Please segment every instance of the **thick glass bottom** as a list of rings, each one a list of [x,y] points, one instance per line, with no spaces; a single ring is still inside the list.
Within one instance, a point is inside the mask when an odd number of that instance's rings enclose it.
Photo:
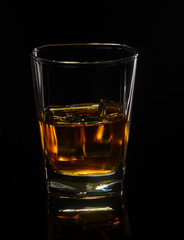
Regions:
[[[47,167],[47,182],[48,192],[50,196],[62,198],[83,198],[87,199],[108,197],[113,196],[120,196],[122,195],[123,181],[123,175],[122,166],[120,165],[116,172],[110,175],[104,176],[95,176],[91,177],[83,176],[82,177],[76,176],[69,176],[61,174],[57,174],[59,173],[53,171],[48,165]]]

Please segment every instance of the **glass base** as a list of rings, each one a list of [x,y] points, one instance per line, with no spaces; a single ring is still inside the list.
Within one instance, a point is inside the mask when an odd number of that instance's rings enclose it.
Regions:
[[[57,180],[49,180],[48,183],[49,189],[49,193],[57,197],[64,198],[86,198],[84,199],[100,198],[117,195],[122,195],[122,182],[117,180],[108,180],[102,181],[92,182],[88,180],[88,182],[72,182],[62,181],[62,183]]]
[[[47,184],[48,192],[51,196],[63,198],[82,198],[87,199],[108,197],[117,196],[122,196],[123,182],[123,175],[122,166],[119,166],[119,167],[116,172],[110,175],[97,177],[97,176],[93,177],[87,176],[83,177],[75,176],[70,176],[59,174],[51,169],[51,167],[47,166]]]

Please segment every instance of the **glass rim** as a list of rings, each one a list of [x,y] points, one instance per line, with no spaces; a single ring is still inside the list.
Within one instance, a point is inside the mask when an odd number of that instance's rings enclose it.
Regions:
[[[40,62],[51,63],[55,63],[67,65],[90,65],[109,64],[119,63],[128,62],[138,57],[138,51],[134,48],[125,44],[117,43],[64,43],[62,44],[48,44],[37,47],[36,47],[31,51],[31,55],[30,53],[32,59]],[[38,56],[39,51],[43,50],[47,48],[58,47],[68,47],[82,46],[99,46],[119,47],[123,49],[129,50],[131,52],[130,56],[124,57],[120,57],[116,59],[108,60],[87,61],[79,61],[59,60],[51,59],[47,58]]]

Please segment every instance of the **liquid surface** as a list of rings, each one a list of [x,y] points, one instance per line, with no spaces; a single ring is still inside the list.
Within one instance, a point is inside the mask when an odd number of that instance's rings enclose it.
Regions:
[[[125,135],[126,118],[123,115],[121,104],[110,101],[102,100],[98,104],[88,103],[85,104],[71,105],[63,107],[60,106],[50,107],[46,109],[43,115],[43,120],[39,122],[40,126],[42,145],[45,155],[47,161],[49,161],[54,171],[67,175],[80,176],[98,176],[107,175],[113,173],[117,168],[119,166],[122,154],[127,141]]]

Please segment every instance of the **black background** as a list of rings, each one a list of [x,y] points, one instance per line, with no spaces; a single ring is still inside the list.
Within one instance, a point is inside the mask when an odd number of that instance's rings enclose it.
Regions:
[[[45,215],[44,208],[45,190],[43,176],[42,156],[38,125],[35,112],[29,54],[32,48],[48,43],[89,42],[121,42],[139,49],[132,123],[127,161],[127,169],[125,181],[125,187],[127,194],[127,202],[132,233],[135,239],[157,239],[169,237],[175,239],[182,238],[183,230],[184,198],[183,194],[184,184],[183,163],[184,159],[183,154],[183,86],[184,26],[183,5],[178,5],[173,1],[158,4],[145,1],[143,5],[138,1],[134,2],[128,1],[109,1],[101,2],[85,1],[82,5],[77,1],[7,1],[1,5],[1,47],[0,115],[1,187],[1,194],[3,201],[1,206],[6,216],[1,220],[5,223],[6,236],[22,237],[26,239],[41,239],[43,229],[45,225]]]

